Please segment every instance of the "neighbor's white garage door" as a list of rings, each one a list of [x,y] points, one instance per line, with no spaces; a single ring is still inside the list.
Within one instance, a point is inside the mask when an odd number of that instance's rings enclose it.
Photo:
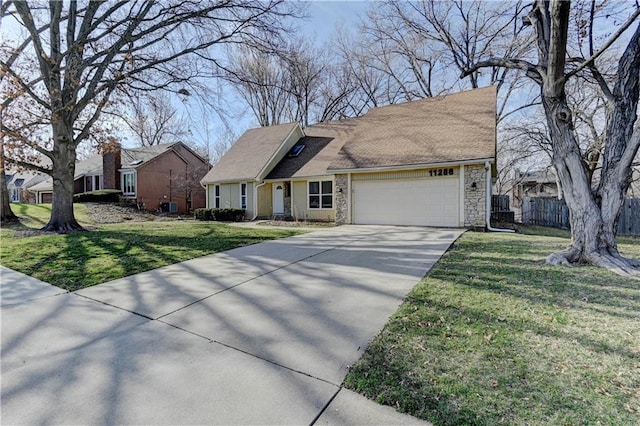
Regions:
[[[376,224],[459,227],[460,210],[459,190],[459,180],[456,176],[448,178],[441,177],[432,179],[427,178],[414,180],[365,180],[352,182],[353,223],[358,224]]]

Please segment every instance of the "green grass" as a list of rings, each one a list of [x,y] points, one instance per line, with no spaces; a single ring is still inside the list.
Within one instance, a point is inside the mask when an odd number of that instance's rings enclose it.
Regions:
[[[635,425],[640,424],[640,282],[616,276],[607,271],[591,267],[564,268],[547,266],[543,259],[552,251],[564,248],[568,243],[565,231],[545,230],[546,236],[481,233],[466,233],[417,286],[346,377],[345,385],[375,400],[439,425]],[[620,240],[621,251],[628,256],[640,259],[640,239],[627,237]],[[539,229],[526,229],[530,233],[540,233]]]
[[[22,223],[10,226],[12,230],[33,228],[37,229],[42,227],[48,223],[51,213],[52,204],[33,204],[11,203],[11,208],[16,216],[20,217]],[[92,223],[88,215],[88,210],[84,204],[74,204],[74,213],[76,218],[80,224],[85,225]]]
[[[0,263],[5,266],[71,291],[201,256],[267,240],[294,235],[296,231],[242,228],[216,223],[184,220],[157,222],[137,222],[103,225],[97,225],[95,230],[64,235],[51,234],[27,237],[15,237],[17,231],[28,229],[24,224],[4,227],[0,232]],[[35,228],[43,225],[48,221],[47,207],[41,205],[15,208],[16,215],[26,214],[30,219],[27,223]],[[86,225],[92,225],[87,216],[80,220]],[[84,206],[78,205],[76,209],[81,211]]]

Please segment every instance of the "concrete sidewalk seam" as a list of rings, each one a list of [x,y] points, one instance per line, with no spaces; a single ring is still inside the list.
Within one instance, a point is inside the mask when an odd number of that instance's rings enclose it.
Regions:
[[[263,361],[267,362],[271,364],[285,369],[314,379],[340,388],[341,385],[336,384],[325,379],[318,377],[312,375],[303,371],[295,369],[260,356],[241,349],[217,340],[212,340],[212,343],[217,344],[250,356]]]
[[[118,309],[125,312],[144,318],[148,320],[152,321],[155,319],[146,315],[133,311],[99,300],[93,298],[85,295],[76,293],[77,292],[68,292],[71,294],[77,297],[81,297],[90,301],[99,303],[103,305]]]
[[[321,417],[333,402],[343,388],[343,387],[341,384],[335,394],[331,397],[325,405],[311,422],[308,426],[312,426],[316,424],[316,423]]]
[[[157,321],[161,323],[172,327],[183,332],[185,332],[204,339],[210,343],[220,345],[227,348],[244,354],[285,369],[331,385],[339,387],[339,391],[342,386],[334,383],[322,378],[314,376],[308,373],[287,366],[244,350],[228,344],[224,343],[185,329],[173,324],[168,323],[159,319]],[[336,397],[334,396],[331,400]]]

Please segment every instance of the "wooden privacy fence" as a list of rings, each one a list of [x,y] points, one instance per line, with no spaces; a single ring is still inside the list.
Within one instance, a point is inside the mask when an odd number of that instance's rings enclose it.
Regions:
[[[527,224],[556,227],[565,229],[569,229],[570,225],[568,208],[563,200],[559,200],[555,198],[533,198],[525,197],[522,206],[522,223]],[[621,211],[618,226],[618,235],[640,235],[640,199],[626,199]]]
[[[618,233],[621,235],[640,235],[640,197],[635,199],[626,199],[621,212],[618,227]]]

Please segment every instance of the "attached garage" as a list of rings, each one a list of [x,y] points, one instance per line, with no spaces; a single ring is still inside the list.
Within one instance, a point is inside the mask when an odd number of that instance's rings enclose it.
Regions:
[[[457,227],[461,225],[460,198],[460,181],[458,168],[435,169],[390,173],[352,174],[352,190],[353,224],[374,224],[428,226]]]
[[[49,192],[43,192],[41,193],[40,194],[40,199],[39,203],[47,203],[51,204],[53,200],[53,193]]]

